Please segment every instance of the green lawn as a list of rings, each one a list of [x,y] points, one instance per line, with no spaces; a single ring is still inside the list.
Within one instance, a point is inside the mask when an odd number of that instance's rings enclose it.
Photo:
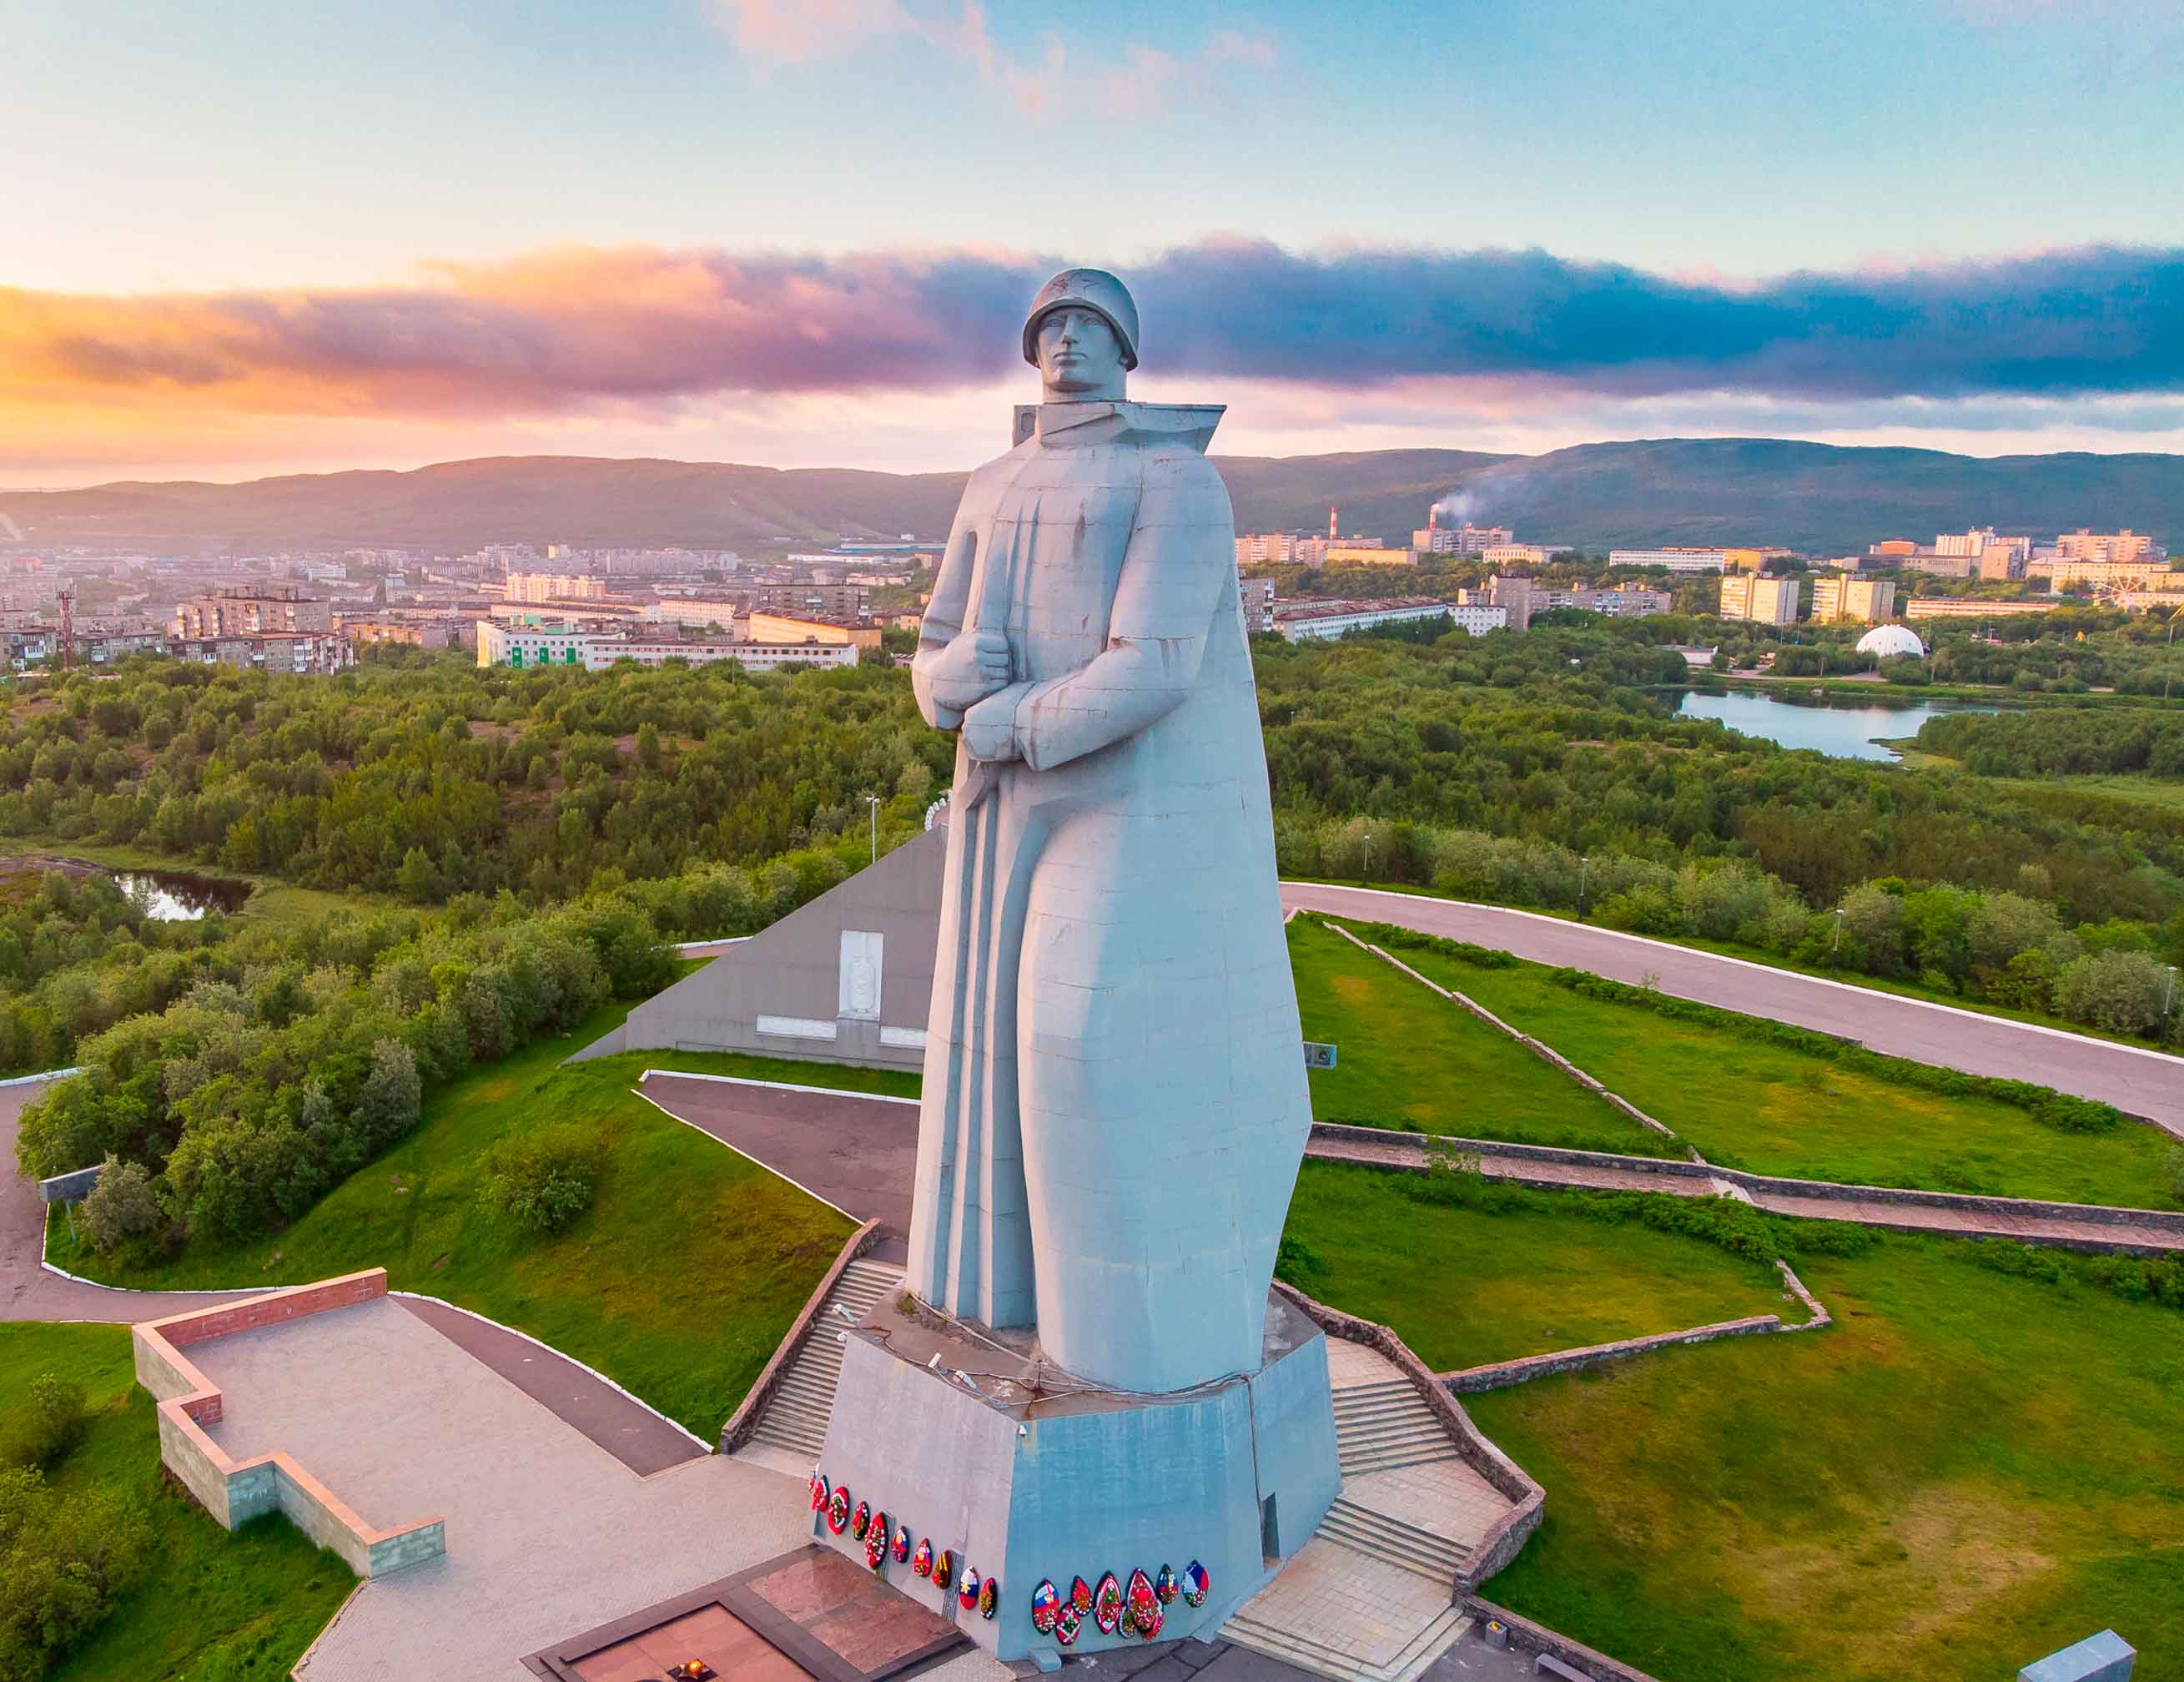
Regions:
[[[1823,1334],[1715,1343],[1466,1400],[1481,1428],[1546,1489],[1546,1521],[1511,1568],[1484,1587],[1486,1596],[1674,1682],[1892,1682],[1899,1678],[1997,1682],[2034,1659],[2108,1626],[2139,1649],[2138,1675],[2184,1676],[2184,1463],[2176,1429],[2184,1412],[2184,1319],[2176,1310],[2122,1300],[2081,1283],[2046,1284],[1982,1270],[1960,1244],[1895,1236],[1859,1257],[1808,1259],[1800,1272],[1840,1322]]]
[[[1878,994],[1925,1000],[1975,1013],[2042,1025],[2081,1036],[2141,1046],[2151,1044],[2146,1038],[2110,1033],[2047,1013],[2018,1009],[1923,986],[1914,981],[1890,979],[1830,967],[1824,963],[1803,963],[1768,949],[1688,935],[1644,937],[1664,944],[1734,957],[1774,969],[1825,977]],[[1288,879],[1338,887],[1369,888],[1372,891],[1431,899],[1451,899],[1429,887],[1378,881],[1368,883],[1330,877],[1301,877]],[[1509,908],[1567,922],[1578,921],[1572,911],[1557,907],[1513,905]],[[1457,902],[1494,905],[1506,903],[1488,899],[1460,900]]]
[[[318,1551],[282,1517],[268,1517],[231,1535],[162,1478],[153,1401],[134,1384],[129,1333],[120,1327],[0,1323],[0,1414],[22,1407],[32,1381],[47,1372],[86,1386],[94,1416],[85,1439],[48,1478],[64,1495],[103,1489],[120,1493],[153,1527],[154,1544],[145,1574],[89,1638],[49,1674],[50,1682],[181,1677],[201,1682],[279,1682],[344,1600],[355,1579],[338,1557]]]
[[[1696,1146],[1710,1160],[1759,1172],[1840,1181],[2158,1208],[2177,1206],[2168,1175],[2176,1143],[2154,1128],[2129,1122],[2105,1134],[2070,1133],[2040,1123],[2025,1110],[1991,1099],[1925,1091],[1844,1067],[1824,1057],[1625,1005],[1588,998],[1552,983],[1546,967],[1524,962],[1507,969],[1477,966],[1433,950],[1403,949],[1396,955],[1440,983],[1462,992],[1556,1049]]]
[[[603,1372],[709,1440],[744,1395],[852,1228],[840,1216],[630,1092],[644,1067],[666,1067],[885,1092],[915,1093],[916,1078],[900,1073],[715,1055],[638,1052],[557,1068],[558,1061],[612,1027],[627,1006],[605,1010],[568,1039],[550,1039],[501,1062],[481,1067],[430,1100],[421,1128],[402,1145],[342,1184],[285,1233],[238,1249],[194,1245],[172,1262],[139,1253],[103,1258],[70,1245],[64,1226],[48,1228],[53,1260],[70,1272],[145,1289],[286,1284],[384,1265],[391,1286],[437,1295],[525,1331]],[[593,1206],[562,1237],[538,1238],[488,1217],[478,1206],[478,1156],[504,1133],[550,1122],[577,1122],[595,1131],[605,1150]]]
[[[1289,944],[1305,1037],[1338,1045],[1337,1067],[1310,1072],[1313,1115],[1319,1121],[1652,1155],[1676,1154],[1671,1143],[1645,1129],[1514,1042],[1306,916],[1289,923]]]
[[[1779,1275],[1694,1238],[1627,1223],[1609,1225],[1524,1208],[1491,1214],[1424,1202],[1409,1194],[1404,1177],[1357,1165],[1308,1161],[1304,1164],[1285,1230],[1284,1277],[1313,1296],[1392,1328],[1437,1372],[1770,1312],[1801,1322],[1802,1307],[1786,1302]]]

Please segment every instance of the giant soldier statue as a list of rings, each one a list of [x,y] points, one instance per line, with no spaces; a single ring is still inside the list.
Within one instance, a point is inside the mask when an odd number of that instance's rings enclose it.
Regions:
[[[935,1307],[995,1328],[1035,1328],[1039,1353],[1070,1373],[1111,1390],[1164,1393],[1258,1369],[1274,1255],[1309,1125],[1299,1024],[1279,905],[1267,771],[1236,578],[1231,504],[1205,451],[1222,410],[1126,401],[1125,375],[1138,365],[1139,317],[1128,290],[1110,273],[1082,268],[1058,274],[1037,293],[1022,331],[1022,354],[1039,369],[1044,401],[1019,413],[1017,447],[972,474],[948,540],[911,670],[923,716],[959,736],[922,1113],[908,1283]]]

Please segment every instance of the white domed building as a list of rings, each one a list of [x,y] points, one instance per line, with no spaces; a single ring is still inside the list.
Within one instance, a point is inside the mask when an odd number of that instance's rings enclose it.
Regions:
[[[1927,652],[1925,646],[1917,634],[1902,624],[1881,624],[1866,632],[1855,645],[1857,652],[1879,660],[1907,656],[1921,659]]]

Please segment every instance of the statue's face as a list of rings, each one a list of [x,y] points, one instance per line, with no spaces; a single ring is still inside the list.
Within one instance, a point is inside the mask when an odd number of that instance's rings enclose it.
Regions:
[[[1050,398],[1081,400],[1123,397],[1126,373],[1120,340],[1105,318],[1095,310],[1066,305],[1050,311],[1039,320],[1035,340],[1044,389]]]

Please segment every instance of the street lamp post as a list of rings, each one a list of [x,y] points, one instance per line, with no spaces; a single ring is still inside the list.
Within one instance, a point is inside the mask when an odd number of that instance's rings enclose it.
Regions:
[[[2160,1044],[2167,1044],[2171,1011],[2175,1001],[2179,969],[2177,966],[2167,966],[2168,979],[2161,1022]]]
[[[1369,883],[1370,878],[1370,848],[1373,837],[1369,828],[1363,833],[1363,879]]]
[[[1839,967],[1840,943],[1845,912],[1843,907],[1838,906],[1834,909],[1835,925],[1830,955],[1830,970],[1831,975],[1836,972]]]
[[[1589,856],[1580,855],[1580,879],[1577,908],[1577,920],[1581,923],[1585,921],[1587,878],[1589,868]]]
[[[877,824],[878,809],[881,798],[875,794],[864,796],[870,808],[871,822],[871,856],[872,864],[877,862]]]

